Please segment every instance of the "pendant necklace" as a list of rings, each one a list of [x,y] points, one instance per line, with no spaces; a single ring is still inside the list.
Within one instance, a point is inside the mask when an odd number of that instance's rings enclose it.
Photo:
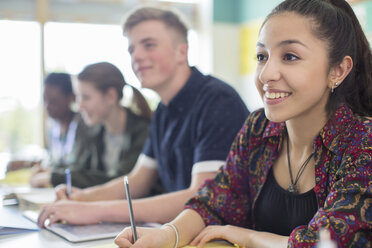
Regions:
[[[307,165],[312,157],[314,153],[311,153],[310,155],[301,166],[298,172],[295,180],[293,180],[293,178],[291,166],[289,152],[289,139],[288,132],[286,132],[287,136],[287,156],[289,171],[291,182],[291,183],[287,189],[290,193],[297,194],[298,194],[298,192],[297,183]]]

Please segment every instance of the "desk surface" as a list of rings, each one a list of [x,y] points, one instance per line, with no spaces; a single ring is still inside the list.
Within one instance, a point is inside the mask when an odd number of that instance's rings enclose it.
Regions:
[[[87,248],[109,248],[118,247],[113,243],[113,239],[108,239],[77,243],[72,243],[67,241],[51,232],[44,229],[38,232],[33,232],[21,234],[0,236],[0,247],[13,248],[25,247],[30,248],[51,248],[49,247],[58,248],[68,248],[72,247]],[[207,244],[207,248],[221,248],[234,247],[224,243],[215,242]]]
[[[53,233],[53,232],[43,229],[39,231],[31,231],[17,234],[7,235],[0,235],[0,247],[9,248],[17,248],[21,247],[36,248],[59,248],[80,247],[78,248],[87,247],[104,247],[108,246],[115,247],[113,242],[114,238],[83,242],[77,243],[72,243]],[[10,190],[6,187],[0,187],[0,207],[18,209],[18,206],[1,206],[3,198],[3,193]],[[20,189],[27,190],[22,188]],[[1,186],[5,185],[0,185]]]
[[[85,247],[103,247],[108,246],[115,247],[113,242],[114,238],[91,241],[75,243],[70,242],[48,230],[44,229],[39,230],[41,231],[29,231],[17,234],[5,235],[0,235],[0,247],[13,248],[25,247],[32,248],[48,248],[52,247],[54,248]],[[5,208],[16,208],[16,206],[2,206]]]
[[[113,243],[113,239],[105,239],[93,241],[77,243],[72,243],[45,229],[43,229],[40,231],[30,232],[21,234],[7,235],[0,236],[0,247],[13,248],[25,247],[30,248],[51,248],[49,247],[58,248],[68,248],[72,247],[85,248],[112,248],[117,246]],[[207,244],[206,248],[220,248],[233,247],[224,242],[213,242]],[[191,246],[187,246],[187,248],[191,248]]]
[[[110,248],[115,247],[113,238],[91,241],[75,243],[70,242],[48,230],[44,229],[38,231],[31,231],[18,234],[6,235],[0,235],[0,247],[9,248],[17,248],[21,247],[34,248],[66,248],[75,247],[84,248],[88,247],[95,248]],[[232,247],[224,243],[211,243],[206,247]],[[19,208],[14,206],[3,206],[3,207],[8,208]],[[0,193],[0,208],[2,203],[2,196]]]
[[[11,235],[0,235],[0,247],[13,248],[25,247],[32,248],[62,248],[77,247],[81,248],[86,247],[97,247],[109,245],[113,245],[113,239],[108,239],[77,243],[72,243],[47,230],[43,229],[41,231],[37,231]]]

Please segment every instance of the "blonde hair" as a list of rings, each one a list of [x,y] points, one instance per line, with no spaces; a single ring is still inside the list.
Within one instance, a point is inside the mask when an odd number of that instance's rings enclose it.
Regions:
[[[133,27],[140,23],[145,21],[156,20],[163,22],[167,27],[171,28],[179,34],[179,36],[183,42],[187,43],[187,35],[188,29],[185,23],[182,21],[180,16],[173,11],[156,7],[143,7],[136,9],[128,15],[124,22],[123,28],[124,32],[124,35],[128,33]]]

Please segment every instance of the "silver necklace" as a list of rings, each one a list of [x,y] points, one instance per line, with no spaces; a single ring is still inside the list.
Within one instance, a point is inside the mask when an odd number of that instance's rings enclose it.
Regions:
[[[289,151],[289,139],[288,132],[286,132],[287,136],[287,156],[289,171],[291,182],[291,183],[287,189],[290,193],[297,194],[298,194],[298,190],[297,183],[307,165],[312,157],[314,153],[311,153],[310,155],[301,166],[300,169],[297,174],[295,180],[293,180],[293,178],[290,160]]]

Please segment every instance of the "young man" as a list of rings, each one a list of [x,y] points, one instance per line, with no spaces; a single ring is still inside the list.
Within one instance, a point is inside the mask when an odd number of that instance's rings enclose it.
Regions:
[[[188,51],[187,36],[187,28],[173,12],[155,8],[141,8],[132,13],[127,19],[123,30],[129,41],[129,51],[132,58],[132,68],[144,87],[152,89],[160,95],[161,101],[153,117],[149,137],[133,170],[128,174],[132,198],[138,198],[132,202],[136,221],[165,223],[175,217],[183,208],[184,203],[191,197],[205,180],[213,178],[220,166],[224,164],[231,144],[249,112],[238,94],[227,84],[213,77],[203,75],[196,68],[188,66],[187,55]],[[39,225],[43,226],[45,220],[49,218],[51,223],[62,220],[72,224],[89,224],[104,221],[129,222],[128,207],[122,177],[105,184],[81,190],[74,188],[68,201],[65,194],[65,186],[60,187],[57,193],[59,201],[43,209],[39,217]],[[161,195],[145,198],[159,177],[167,193]]]

